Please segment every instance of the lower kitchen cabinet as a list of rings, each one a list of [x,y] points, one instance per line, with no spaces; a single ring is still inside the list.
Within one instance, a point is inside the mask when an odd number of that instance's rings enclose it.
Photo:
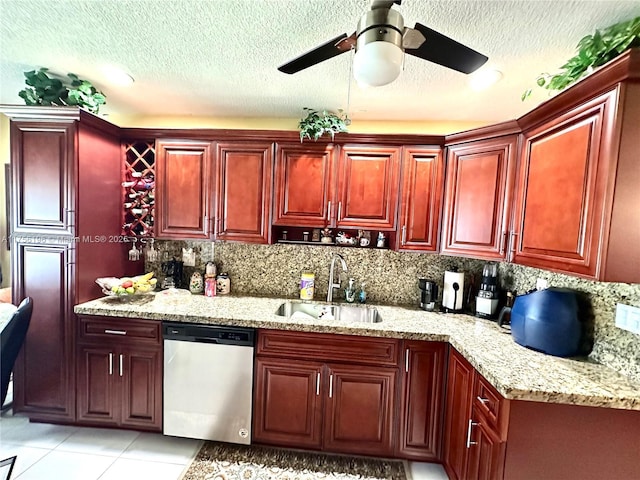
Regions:
[[[403,341],[404,359],[404,371],[401,389],[401,397],[398,441],[396,449],[396,456],[419,461],[441,461],[441,445],[446,363],[447,346],[444,342]]]
[[[343,453],[383,456],[392,456],[395,434],[395,396],[398,380],[398,340],[357,337],[261,330],[258,335],[256,363],[253,442]]]
[[[79,424],[106,425],[145,430],[160,431],[162,415],[162,351],[159,322],[139,320],[79,317],[80,330],[77,351],[77,419]]]
[[[502,478],[503,474],[503,466],[505,442],[501,440],[499,434],[492,428],[487,423],[477,407],[474,405],[468,427],[468,456],[467,461],[466,474],[463,478],[470,480],[490,480]]]

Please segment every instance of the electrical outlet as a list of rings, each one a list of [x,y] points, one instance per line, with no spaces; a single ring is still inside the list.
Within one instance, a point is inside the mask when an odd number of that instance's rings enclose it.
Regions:
[[[193,250],[193,248],[183,248],[182,251],[182,259],[184,266],[188,266],[192,267],[195,266],[196,258],[196,254]]]
[[[615,325],[620,328],[636,334],[640,334],[640,308],[618,303],[616,307]]]
[[[542,278],[538,278],[536,282],[536,290],[542,290],[547,288],[548,286],[548,282],[547,280]]]

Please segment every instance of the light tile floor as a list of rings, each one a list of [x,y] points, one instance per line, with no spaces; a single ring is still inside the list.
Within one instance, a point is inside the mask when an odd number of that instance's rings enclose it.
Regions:
[[[199,450],[202,441],[163,436],[159,434],[142,433],[125,430],[64,426],[57,425],[29,423],[27,416],[14,416],[10,411],[0,416],[0,459],[18,455],[12,478],[18,480],[179,480]],[[408,462],[408,480],[447,480],[447,476],[442,467],[436,464]]]

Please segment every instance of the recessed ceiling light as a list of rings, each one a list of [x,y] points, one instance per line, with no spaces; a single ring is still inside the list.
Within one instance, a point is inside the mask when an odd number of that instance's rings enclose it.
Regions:
[[[113,84],[123,86],[127,86],[132,85],[134,81],[133,77],[121,69],[110,65],[108,65],[101,68],[103,74],[106,81]]]
[[[503,75],[499,70],[493,69],[481,69],[470,76],[469,83],[470,87],[474,90],[479,91],[484,90],[488,88],[502,79]]]

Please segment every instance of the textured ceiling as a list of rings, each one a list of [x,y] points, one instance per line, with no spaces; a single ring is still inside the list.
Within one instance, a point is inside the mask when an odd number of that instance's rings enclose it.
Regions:
[[[502,121],[521,115],[548,97],[540,88],[529,102],[520,102],[521,92],[533,84],[538,73],[555,70],[573,53],[577,40],[599,28],[640,15],[640,1],[440,1],[404,0],[399,9],[409,27],[418,21],[489,56],[487,67],[502,70],[504,79],[489,90],[478,93],[467,87],[467,76],[408,55],[400,79],[385,87],[362,89],[349,79],[350,52],[293,75],[282,74],[275,68],[294,57],[342,33],[352,34],[361,15],[369,7],[367,0],[0,0],[0,103],[22,104],[17,92],[24,86],[22,72],[43,66],[60,75],[72,72],[90,80],[107,94],[106,112],[128,115],[185,115],[223,117],[301,117],[303,107],[347,109],[349,83],[351,87],[349,111],[355,120],[414,120]],[[122,67],[136,79],[135,85],[125,88],[106,84],[99,69],[107,63]]]

